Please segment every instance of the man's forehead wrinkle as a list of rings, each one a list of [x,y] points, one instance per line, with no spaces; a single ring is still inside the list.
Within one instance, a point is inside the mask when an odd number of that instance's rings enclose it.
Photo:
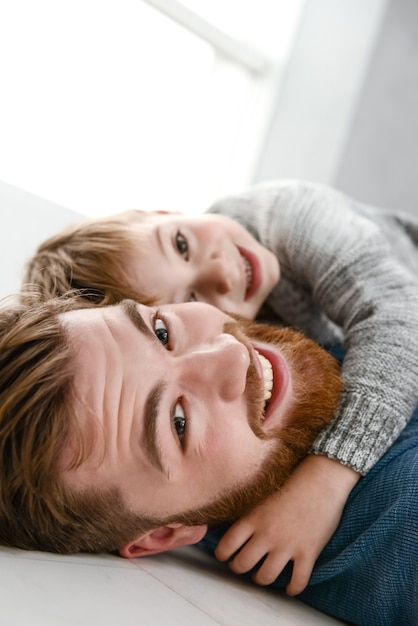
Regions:
[[[75,427],[78,432],[78,440],[81,445],[78,455],[78,464],[90,462],[95,469],[101,466],[108,452],[108,445],[106,432],[114,420],[109,420],[109,389],[115,382],[114,376],[109,369],[109,363],[114,362],[115,356],[114,350],[109,351],[108,343],[103,340],[103,328],[112,341],[118,343],[115,333],[110,321],[104,314],[80,324],[81,319],[71,320],[64,326],[72,350],[74,366],[73,384],[75,396]],[[94,368],[90,367],[92,358],[94,358]],[[122,368],[118,367],[115,372],[122,372]]]
[[[103,428],[106,430],[105,443],[108,453],[115,453],[119,448],[119,444],[122,440],[121,435],[122,434],[124,403],[124,372],[123,361],[115,367],[108,367],[109,358],[105,349],[106,367],[103,380],[103,386],[101,390],[102,402],[101,410],[103,418]],[[118,339],[111,333],[116,343]],[[113,360],[112,354],[109,359]]]
[[[161,452],[157,439],[157,423],[161,398],[165,388],[165,383],[159,382],[152,390],[148,396],[145,404],[144,413],[144,420],[143,443],[144,448],[152,464],[159,469],[162,473],[167,474],[166,470],[163,464]]]
[[[96,411],[87,398],[81,393],[75,384],[72,404],[71,417],[71,423],[68,441],[64,450],[61,461],[62,471],[68,471],[75,470],[82,465],[88,465],[95,470],[99,468],[104,460],[106,452],[106,443],[103,425],[98,416]],[[74,383],[77,381],[74,376]]]
[[[166,257],[166,254],[162,239],[161,232],[161,228],[162,227],[158,226],[154,229],[154,235],[157,242],[157,246],[158,246],[161,253]]]
[[[104,317],[103,319],[107,329],[109,332],[112,338],[116,344],[119,344],[119,341],[117,337],[116,333],[112,326],[112,322],[111,320]]]
[[[116,348],[103,343],[104,353],[104,369],[103,386],[101,390],[102,403],[101,410],[103,421],[103,428],[106,432],[105,437],[106,456],[115,459],[132,435],[134,423],[134,397],[130,392],[125,376],[127,371],[125,364],[123,346],[123,330],[126,326],[127,321],[123,310],[123,317],[119,316],[115,320],[112,316],[108,319],[104,316],[104,321]],[[127,419],[130,426],[127,429]]]

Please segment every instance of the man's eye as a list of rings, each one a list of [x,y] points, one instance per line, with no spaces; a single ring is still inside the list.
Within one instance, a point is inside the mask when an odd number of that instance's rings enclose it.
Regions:
[[[155,334],[158,339],[164,346],[168,346],[169,342],[169,334],[164,322],[161,318],[156,318],[154,322],[154,330]]]
[[[176,234],[175,239],[175,243],[177,250],[182,257],[186,260],[188,260],[189,251],[187,239],[182,235],[180,231],[179,230]]]
[[[180,403],[176,403],[174,408],[172,421],[173,423],[174,429],[181,443],[185,437],[186,429],[186,420],[184,412],[182,407]]]

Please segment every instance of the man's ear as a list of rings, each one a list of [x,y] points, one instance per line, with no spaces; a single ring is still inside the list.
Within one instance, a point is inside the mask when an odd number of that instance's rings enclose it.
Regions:
[[[141,536],[126,544],[119,549],[119,554],[126,558],[133,558],[150,555],[169,550],[185,545],[194,544],[201,540],[206,533],[207,529],[207,525],[197,526],[186,526],[182,524],[170,524],[153,530]]]

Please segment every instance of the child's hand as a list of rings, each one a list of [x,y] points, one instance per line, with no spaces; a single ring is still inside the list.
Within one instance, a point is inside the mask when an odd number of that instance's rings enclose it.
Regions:
[[[326,457],[311,455],[302,461],[280,491],[233,525],[224,535],[215,552],[216,557],[222,561],[228,560],[236,551],[240,550],[230,563],[231,570],[239,574],[249,571],[265,556],[264,562],[253,576],[255,583],[266,585],[274,581],[289,561],[293,560],[293,572],[286,590],[289,595],[295,595],[301,593],[308,583],[316,559],[337,528],[348,495],[360,477],[354,470]]]

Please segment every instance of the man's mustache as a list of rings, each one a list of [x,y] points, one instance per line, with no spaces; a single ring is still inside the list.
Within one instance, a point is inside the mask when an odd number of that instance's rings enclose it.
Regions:
[[[254,354],[251,343],[245,333],[241,330],[240,323],[240,319],[233,315],[237,318],[237,322],[227,322],[224,327],[224,332],[230,334],[244,345],[248,351],[250,359],[250,365],[247,371],[245,389],[247,405],[247,416],[248,422],[255,435],[261,439],[267,439],[271,436],[262,429],[260,423],[264,413],[265,404],[264,395],[264,382],[260,377],[256,366],[254,362]]]

